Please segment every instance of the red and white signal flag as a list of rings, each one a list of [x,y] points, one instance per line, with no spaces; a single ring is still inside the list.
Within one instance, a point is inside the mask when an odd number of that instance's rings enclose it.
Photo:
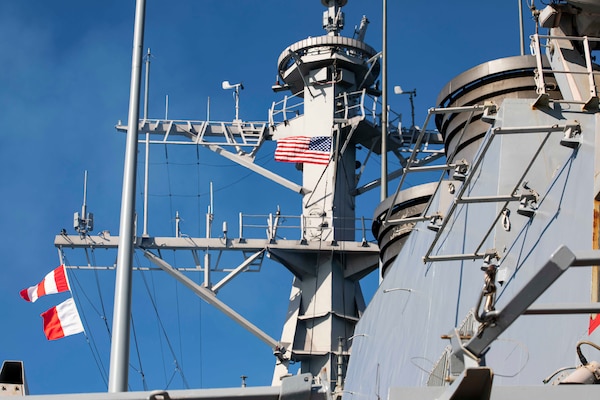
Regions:
[[[44,279],[38,284],[22,290],[20,292],[21,297],[27,301],[34,302],[39,298],[47,294],[53,294],[70,291],[70,287],[64,265],[61,265],[46,275]]]
[[[62,303],[42,313],[44,332],[48,340],[54,340],[79,333],[84,332],[84,329],[76,307],[73,298],[70,298]]]

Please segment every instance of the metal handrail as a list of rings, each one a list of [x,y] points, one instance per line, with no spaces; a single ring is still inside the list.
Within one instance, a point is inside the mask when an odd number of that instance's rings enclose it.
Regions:
[[[183,120],[144,119],[139,121],[139,134],[148,134],[162,137],[158,139],[149,140],[139,137],[138,142],[147,142],[151,144],[181,144],[198,145],[217,144],[226,146],[259,147],[262,142],[267,124],[266,122],[250,121],[217,121]],[[123,125],[119,122],[115,129],[123,132],[127,130],[127,125]]]
[[[556,74],[588,75],[589,83],[589,93],[592,98],[598,96],[594,76],[600,75],[600,71],[593,69],[591,53],[589,42],[600,42],[600,38],[584,36],[580,37],[574,36],[559,36],[535,34],[530,37],[531,41],[531,48],[532,54],[536,57],[536,61],[538,72],[536,82],[536,90],[539,95],[546,95],[546,86],[544,76],[545,72]],[[550,69],[543,69],[540,39],[553,40],[562,40],[579,41],[583,43],[585,66],[586,71],[577,71]],[[566,102],[583,103],[577,101],[560,100],[560,102]]]
[[[529,162],[515,184],[511,193],[513,195],[521,185],[549,138],[551,133],[563,131],[566,127],[558,125],[551,126],[502,128],[493,128],[488,131],[470,169],[465,180],[458,191],[448,211],[444,216],[434,239],[423,257],[424,262],[466,259],[481,259],[485,257],[485,253],[479,253],[485,242],[493,230],[493,228],[502,215],[503,211],[512,200],[503,197],[499,197],[499,201],[504,203],[499,212],[481,241],[473,253],[459,255],[439,256],[431,256],[432,253],[440,238],[443,231],[449,223],[451,218],[461,203],[463,196],[471,186],[470,183],[481,165],[486,154],[496,136],[503,134],[522,134],[545,133],[545,137],[540,143]]]
[[[335,102],[340,102],[340,108],[334,112],[334,118],[344,120],[356,117],[367,120],[376,126],[381,126],[381,103],[378,97],[370,95],[364,89],[359,91],[341,93],[335,98]],[[268,122],[270,126],[275,126],[303,114],[304,98],[300,95],[304,92],[300,92],[291,96],[286,96],[281,100],[277,102],[273,102],[269,112]],[[396,133],[401,136],[402,128],[401,123],[402,115],[388,108],[388,131],[392,134]],[[292,118],[288,118],[291,113]]]
[[[239,212],[239,237],[245,239],[249,238],[246,235],[248,230],[261,230],[269,235],[269,232],[283,231],[287,232],[296,233],[293,239],[305,239],[307,229],[318,229],[318,224],[310,224],[311,221],[324,222],[327,224],[322,227],[324,231],[328,229],[334,229],[339,232],[354,232],[355,236],[355,240],[365,242],[369,236],[369,241],[374,240],[372,234],[368,234],[367,225],[373,219],[364,217],[354,218],[344,218],[324,216],[283,215],[274,213],[268,214],[244,214]],[[345,228],[336,226],[335,222],[352,222],[352,227]]]
[[[383,222],[384,225],[389,223],[393,207],[402,189],[408,174],[414,170],[418,162],[417,155],[422,151],[420,148],[426,133],[427,133],[427,127],[432,115],[457,112],[465,111],[469,111],[473,112],[477,110],[484,110],[486,106],[478,105],[473,106],[438,108],[430,108],[425,121],[423,127],[420,131],[414,144],[413,150],[406,163],[406,167],[403,168],[403,172],[399,183],[393,196],[392,205],[388,211]],[[423,216],[427,212],[434,197],[431,197],[424,209]],[[442,172],[434,193],[437,192],[443,179],[444,173]],[[401,223],[403,222],[393,221],[396,223]]]
[[[304,105],[304,100],[303,95],[304,91],[301,91],[291,96],[286,96],[281,100],[277,102],[273,102],[271,107],[269,110],[269,117],[268,121],[270,126],[275,126],[276,124],[283,123],[289,120],[288,113],[291,113],[295,117],[302,114],[302,109]],[[276,117],[280,115],[284,115],[281,120],[276,121]],[[290,106],[290,102],[293,104]]]

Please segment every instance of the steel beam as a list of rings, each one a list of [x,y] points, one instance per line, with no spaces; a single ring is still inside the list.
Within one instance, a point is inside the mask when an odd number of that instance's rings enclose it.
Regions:
[[[248,266],[250,264],[260,256],[264,253],[264,249],[249,257],[241,264],[227,275],[210,289],[216,294],[220,289],[223,286],[232,279],[240,273],[244,271]]]
[[[254,335],[268,345],[273,349],[279,346],[279,342],[254,325],[228,306],[228,305],[218,299],[212,291],[197,284],[185,275],[160,258],[148,251],[145,251],[144,254],[150,261],[175,278],[205,301],[220,310],[234,321]]]

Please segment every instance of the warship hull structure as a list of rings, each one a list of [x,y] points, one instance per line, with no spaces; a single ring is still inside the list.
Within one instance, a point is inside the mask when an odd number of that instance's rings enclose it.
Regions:
[[[439,108],[429,110],[445,139],[448,166],[422,216],[422,221],[415,224],[355,330],[344,395],[347,399],[378,398],[563,398],[570,395],[565,383],[597,383],[597,346],[599,331],[594,327],[598,305],[598,187],[598,113],[596,65],[592,63],[599,18],[597,6],[588,4],[552,4],[540,14],[540,24],[551,32],[546,36],[532,36],[533,55],[491,61],[469,70],[449,83],[438,99]],[[573,395],[597,395],[597,388],[570,386]],[[382,226],[403,221],[381,221]]]

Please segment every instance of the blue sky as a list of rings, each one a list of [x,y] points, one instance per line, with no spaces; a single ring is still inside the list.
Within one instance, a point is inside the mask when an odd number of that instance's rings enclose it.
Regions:
[[[108,230],[117,235],[125,137],[114,129],[116,122],[127,118],[134,9],[134,1],[21,0],[0,2],[0,112],[3,131],[0,145],[2,246],[4,261],[0,283],[0,309],[4,322],[0,334],[0,360],[24,360],[31,394],[106,391],[103,375],[108,367],[109,343],[107,328],[111,326],[113,271],[76,271],[71,280],[88,330],[89,344],[83,334],[48,343],[42,333],[40,313],[65,299],[66,295],[48,296],[31,305],[19,299],[18,290],[36,283],[59,263],[53,237],[64,227],[72,234],[72,213],[81,209],[84,170],[88,170],[88,209],[95,214],[95,231]],[[169,95],[169,116],[176,119],[205,119],[208,96],[211,104],[211,120],[231,120],[234,116],[232,93],[221,89],[221,81],[244,82],[240,113],[243,120],[265,121],[271,103],[282,98],[269,89],[276,79],[276,60],[283,48],[306,37],[322,35],[320,0],[259,1],[175,0],[147,0],[145,47],[152,49],[150,117],[164,117],[165,96]],[[141,363],[132,344],[131,390],[145,389],[138,372],[141,364],[149,389],[185,388],[184,378],[173,367],[176,358],[190,388],[239,386],[241,374],[249,376],[248,385],[270,385],[273,359],[270,349],[159,272],[134,273],[134,321]],[[389,1],[389,84],[417,90],[415,104],[417,125],[421,124],[441,89],[453,76],[484,61],[519,54],[517,2],[409,2]],[[203,149],[158,149],[152,153],[152,172],[150,234],[160,236],[173,235],[175,211],[183,217],[182,231],[191,236],[203,235],[209,181],[215,182],[215,231],[225,219],[235,232],[237,213],[266,214],[281,206],[284,214],[299,214],[299,197]],[[218,295],[273,337],[279,337],[292,276],[280,266],[267,261],[259,274],[243,274]],[[365,41],[379,50],[381,43],[381,3],[374,1],[348,0],[344,34],[349,36],[364,14],[371,22]],[[259,163],[299,182],[300,177],[291,165],[276,165],[271,156],[272,143],[259,152]],[[408,96],[390,96],[390,106],[410,121]],[[360,200],[359,212],[370,218],[378,198],[378,190]],[[89,255],[102,265],[113,264],[115,253],[99,252]],[[84,252],[66,253],[71,264],[86,262]],[[171,263],[186,267],[184,255],[168,255]],[[533,26],[526,12],[526,34],[533,34]],[[147,260],[137,257],[135,265],[148,266]],[[365,291],[372,292],[375,281],[371,279]]]

